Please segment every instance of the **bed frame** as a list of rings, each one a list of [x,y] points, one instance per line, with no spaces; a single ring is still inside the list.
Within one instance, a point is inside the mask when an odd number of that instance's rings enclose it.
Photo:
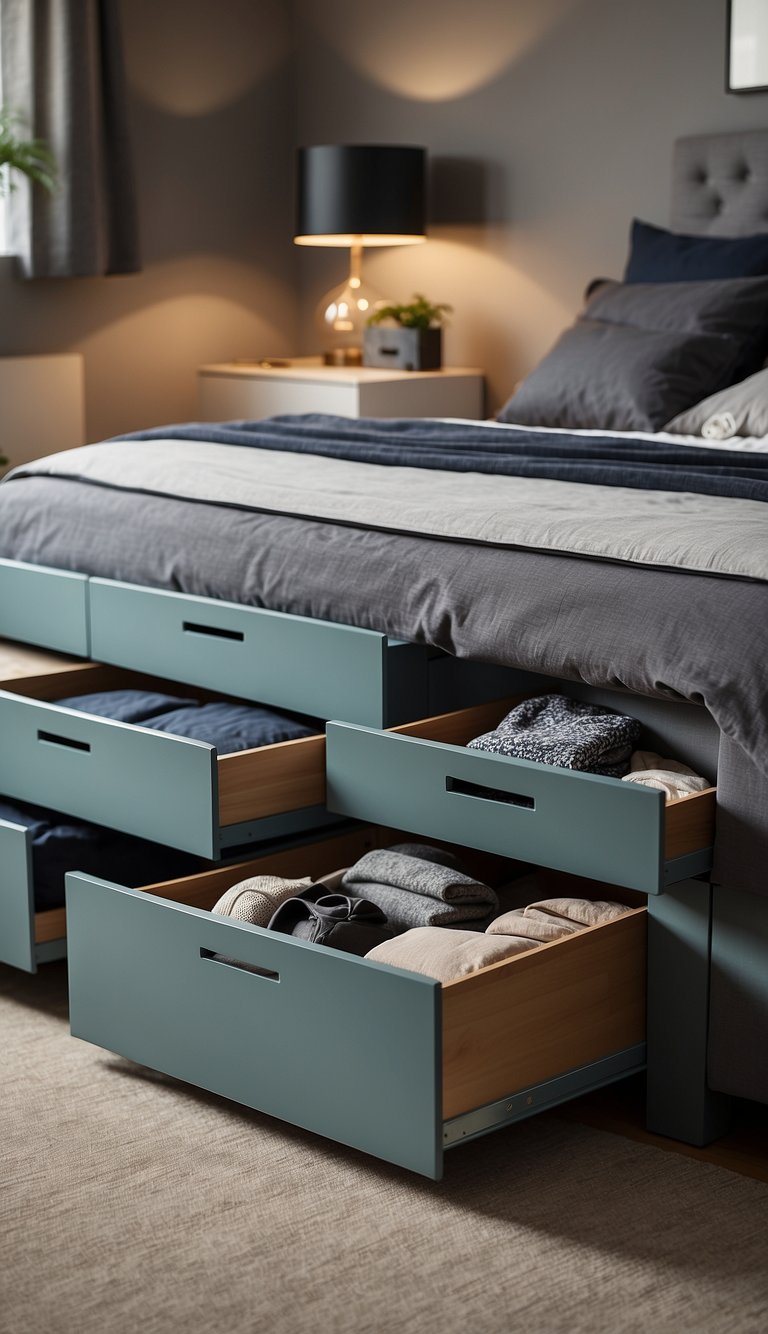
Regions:
[[[754,1052],[763,1046],[768,1014],[768,901],[711,885],[701,863],[693,862],[660,893],[650,892],[648,931],[654,983],[648,1009],[649,1128],[702,1144],[724,1130],[731,1093],[768,1100],[768,1069],[756,1069]],[[200,685],[292,707],[285,699],[284,632],[306,635],[307,651],[292,655],[292,661],[310,660],[316,681],[321,675],[315,653],[325,630],[320,624],[228,604],[138,588],[6,560],[0,562],[0,634],[64,652],[188,680],[192,638]],[[339,717],[361,728],[378,728],[496,695],[493,678],[466,678],[458,694],[445,662],[436,690],[425,650],[345,627],[327,627],[327,677],[354,660],[357,668],[333,701],[313,711],[328,718]],[[684,138],[675,145],[671,217],[675,229],[699,235],[730,235],[768,230],[768,130]],[[280,624],[275,650],[250,659],[247,673],[228,667],[258,619],[260,633]],[[293,706],[308,711],[304,681]]]

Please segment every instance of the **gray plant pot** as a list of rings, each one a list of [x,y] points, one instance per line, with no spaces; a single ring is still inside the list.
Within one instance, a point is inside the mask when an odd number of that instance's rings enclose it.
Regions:
[[[364,330],[363,364],[368,367],[419,371],[440,369],[442,362],[442,329],[437,327],[425,329],[394,327],[369,327]]]

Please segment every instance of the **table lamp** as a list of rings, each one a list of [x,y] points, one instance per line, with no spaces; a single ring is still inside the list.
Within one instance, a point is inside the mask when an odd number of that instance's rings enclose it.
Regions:
[[[345,282],[325,295],[318,306],[317,321],[323,332],[326,364],[357,365],[362,362],[362,339],[364,326],[375,305],[384,299],[361,281],[362,248],[413,244],[425,241],[425,149],[420,147],[383,145],[318,145],[298,149],[297,209],[295,245],[341,247],[350,248],[350,272]]]

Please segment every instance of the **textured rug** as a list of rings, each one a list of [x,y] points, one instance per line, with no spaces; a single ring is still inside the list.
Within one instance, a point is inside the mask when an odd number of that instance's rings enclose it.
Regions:
[[[549,1114],[455,1150],[442,1183],[433,1184],[131,1065],[67,1036],[64,968],[53,964],[33,978],[0,968],[0,1331],[4,1334],[296,1334],[460,1334],[561,1334],[757,1332],[768,1328],[768,1185]]]

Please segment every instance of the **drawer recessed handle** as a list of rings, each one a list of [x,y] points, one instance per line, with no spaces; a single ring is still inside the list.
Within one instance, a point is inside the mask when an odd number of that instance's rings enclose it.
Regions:
[[[527,795],[507,792],[507,791],[447,776],[445,781],[446,791],[484,800],[509,805],[528,810],[535,810],[535,799]]]
[[[217,964],[247,972],[273,982],[280,982],[280,973],[266,968],[200,947],[200,957],[205,961],[210,961]]]
[[[185,621],[182,626],[184,632],[194,634],[240,642],[245,642],[245,632],[226,628]]]
[[[38,729],[37,736],[38,741],[45,744],[52,745],[80,752],[87,753],[91,752],[91,744],[72,738],[51,733]]]
[[[381,346],[378,350],[380,354],[387,356],[398,356],[400,351],[399,347],[391,347]]]

